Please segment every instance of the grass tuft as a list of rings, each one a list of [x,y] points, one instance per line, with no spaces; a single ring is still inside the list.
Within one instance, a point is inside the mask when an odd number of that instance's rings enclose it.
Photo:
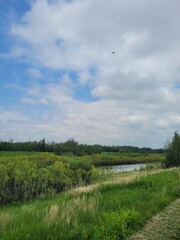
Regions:
[[[3,230],[5,230],[6,226],[7,226],[11,219],[10,214],[7,212],[3,212],[1,213],[0,214],[0,228],[1,232]]]

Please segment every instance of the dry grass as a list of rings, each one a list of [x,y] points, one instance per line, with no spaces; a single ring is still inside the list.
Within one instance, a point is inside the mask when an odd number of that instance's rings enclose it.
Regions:
[[[69,193],[70,194],[76,195],[77,193],[77,195],[83,193],[87,193],[93,191],[98,188],[100,184],[92,184],[92,185],[81,187],[75,188],[70,190]]]
[[[45,220],[48,224],[52,224],[55,220],[56,221],[59,211],[59,206],[56,204],[55,204],[51,206],[47,215],[46,214]]]
[[[8,213],[4,213],[6,212],[0,214],[0,230],[4,230],[11,219],[10,214]]]
[[[72,189],[67,193],[71,194],[76,195],[84,193],[91,192],[95,190],[98,190],[99,187],[103,185],[128,184],[136,179],[137,181],[140,177],[145,176],[155,174],[166,171],[169,171],[170,169],[155,169],[151,170],[147,170],[131,172],[130,174],[130,172],[123,174],[115,174],[108,180],[100,184],[101,183],[93,184],[88,186],[80,187]],[[174,168],[171,169],[172,171]]]
[[[98,194],[96,194],[92,197],[88,197],[85,195],[78,195],[74,198],[69,201],[68,202],[64,201],[59,205],[56,204],[51,206],[48,210],[47,215],[46,213],[45,221],[48,225],[51,224],[59,224],[63,226],[69,226],[78,227],[79,219],[81,214],[85,215],[89,213],[90,213],[92,217],[96,212],[98,207],[99,198]]]

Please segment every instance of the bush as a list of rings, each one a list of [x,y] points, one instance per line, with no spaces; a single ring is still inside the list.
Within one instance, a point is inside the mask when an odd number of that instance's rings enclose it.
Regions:
[[[100,226],[97,227],[95,231],[94,238],[92,239],[96,240],[100,240],[98,239],[105,240],[113,240],[124,239],[128,236],[141,225],[140,214],[134,210],[124,209],[120,210],[122,211],[117,212],[113,211],[108,213],[104,213],[102,219],[101,217],[101,221]]]
[[[41,155],[33,157],[13,157],[5,159],[0,160],[0,203],[6,203],[15,201],[31,199],[35,197],[43,197],[48,194],[52,194],[57,193],[70,188],[74,186],[86,185],[90,183],[92,179],[93,171],[92,165],[87,161],[79,160],[70,160],[72,161],[58,159],[58,156],[46,153],[41,154]]]
[[[75,186],[87,185],[90,184],[91,180],[92,171],[93,169],[92,165],[89,161],[85,160],[79,160],[73,159],[75,160],[71,160],[67,161],[69,164],[70,169],[72,170],[73,184]]]

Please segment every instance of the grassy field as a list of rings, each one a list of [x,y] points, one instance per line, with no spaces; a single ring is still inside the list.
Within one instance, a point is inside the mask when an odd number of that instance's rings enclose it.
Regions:
[[[19,202],[0,207],[0,239],[6,240],[21,239],[25,240],[30,239],[38,240],[43,239],[51,239],[74,240],[78,239],[109,240],[125,239],[142,227],[151,217],[159,212],[170,203],[180,196],[179,186],[180,184],[180,169],[172,169],[168,170],[157,170],[145,171],[116,175],[108,182],[102,184],[94,185],[87,187],[79,188],[58,194],[50,198],[32,200],[29,202]]]

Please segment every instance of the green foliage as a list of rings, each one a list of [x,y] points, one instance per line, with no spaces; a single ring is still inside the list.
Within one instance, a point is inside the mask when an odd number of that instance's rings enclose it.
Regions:
[[[171,142],[170,141],[165,144],[166,156],[165,165],[168,167],[175,166],[177,166],[175,167],[180,166],[180,136],[178,132],[175,132]]]
[[[43,139],[39,141],[35,141],[31,142],[30,141],[26,142],[15,142],[11,139],[10,138],[9,142],[4,141],[0,141],[0,151],[23,151],[48,152],[52,152],[58,155],[63,155],[70,154],[78,156],[89,155],[99,153],[103,152],[102,151],[102,147],[101,145],[93,144],[95,145],[80,144],[72,138],[67,141],[63,143],[47,142]]]
[[[126,209],[122,209],[119,211],[105,212],[101,218],[100,219],[100,225],[95,229],[94,240],[100,240],[98,239],[107,240],[111,240],[124,239],[134,231],[141,225],[141,218],[139,213],[133,209],[134,210]]]
[[[102,179],[104,175],[101,171],[96,170],[92,165],[98,166],[124,164],[142,162],[149,162],[160,161],[163,157],[162,155],[154,154],[148,154],[144,155],[136,154],[99,154],[88,156],[79,157],[69,156],[58,156],[51,153],[24,152],[6,151],[0,151],[0,203],[5,203],[22,200],[26,200],[38,197],[44,197],[49,194],[53,195],[56,193],[63,191],[72,187],[85,186],[95,181]]]
[[[160,154],[164,153],[164,150],[162,149],[140,148],[132,146],[103,146],[96,144],[92,145],[84,144],[80,144],[72,138],[63,143],[47,142],[43,139],[39,141],[35,141],[31,142],[32,141],[24,142],[14,142],[14,140],[10,138],[9,142],[4,141],[0,141],[0,151],[26,151],[47,152],[52,152],[58,155],[62,155],[71,154],[78,156],[90,155],[105,152],[125,154],[128,153],[148,154],[153,153],[160,153]]]
[[[89,161],[85,160],[79,160],[73,159],[75,160],[70,160],[68,161],[70,169],[74,171],[72,171],[73,182],[75,186],[79,186],[83,184],[86,185],[90,184],[91,177],[93,168],[91,163]]]
[[[99,239],[114,240],[125,239],[140,227],[146,223],[152,216],[160,211],[170,203],[175,200],[178,196],[180,181],[180,169],[162,171],[158,174],[148,175],[139,179],[134,180],[128,184],[124,184],[120,182],[113,185],[108,184],[109,187],[102,187],[86,193],[73,191],[60,193],[52,198],[38,199],[27,202],[19,203],[14,203],[0,207],[0,239],[7,240],[11,239],[36,240],[48,240],[52,239],[75,240],[95,240]]]
[[[103,154],[98,154],[90,156],[85,156],[84,159],[87,159],[91,161],[91,163],[95,166],[108,166],[119,165],[128,164],[143,163],[147,163],[162,162],[164,159],[164,155],[162,154],[152,154],[154,153],[148,154],[136,154],[128,153],[124,154],[117,153],[119,154],[101,153]]]
[[[43,197],[48,194],[54,194],[73,187],[79,186],[83,186],[91,183],[93,176],[93,168],[90,162],[81,160],[66,160],[54,155],[47,153],[43,153],[38,155],[27,157],[4,157],[0,158],[0,203],[5,203],[15,201],[31,199],[35,197]]]

